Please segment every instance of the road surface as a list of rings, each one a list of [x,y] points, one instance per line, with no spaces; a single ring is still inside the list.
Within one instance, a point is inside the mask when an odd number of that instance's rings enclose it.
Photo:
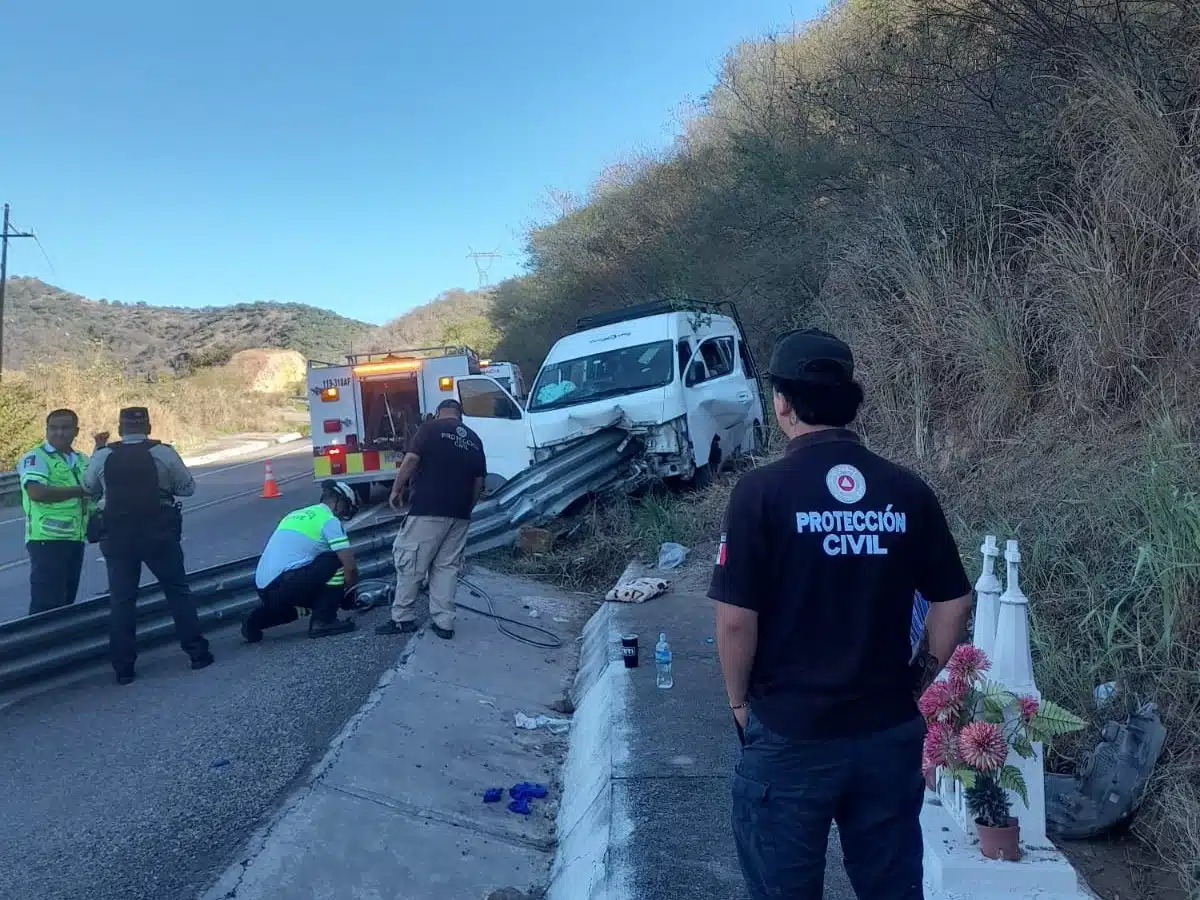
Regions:
[[[267,451],[259,451],[247,459],[229,460],[193,469],[197,479],[197,493],[184,501],[184,552],[189,572],[260,552],[279,519],[287,512],[308,502],[315,502],[317,493],[312,480],[311,443],[304,441],[279,446]],[[29,568],[24,542],[24,520],[19,507],[0,509],[0,622],[27,615]],[[84,600],[107,592],[107,577],[99,549],[92,544],[87,550],[78,598]],[[270,457],[282,497],[275,500],[261,499],[265,459]],[[142,583],[154,580],[146,570]]]
[[[0,898],[7,900],[192,900],[232,862],[239,846],[321,754],[343,725],[359,708],[384,671],[397,663],[407,639],[372,634],[387,612],[379,609],[365,617],[356,633],[309,641],[303,621],[268,632],[262,644],[245,645],[234,627],[209,635],[216,664],[194,673],[177,645],[144,654],[138,659],[138,681],[118,688],[105,665],[78,682],[0,708]]]
[[[217,664],[193,673],[176,645],[141,655],[136,683],[118,688],[106,663],[68,684],[19,697],[0,697],[0,771],[0,899],[192,900],[229,862],[237,847],[319,755],[403,650],[407,639],[376,637],[371,629],[387,615],[375,610],[356,634],[308,641],[304,621],[270,632],[261,645],[244,645],[235,627],[209,634]],[[195,469],[197,494],[185,501],[184,546],[189,571],[258,553],[283,514],[318,497],[311,476],[311,444],[300,442]],[[20,510],[6,509],[0,522],[0,621],[25,615],[28,602],[28,571]],[[80,599],[106,592],[106,577],[98,547],[88,547]],[[263,460],[270,457],[282,498],[262,500]],[[382,508],[362,512],[351,527],[369,522]]]

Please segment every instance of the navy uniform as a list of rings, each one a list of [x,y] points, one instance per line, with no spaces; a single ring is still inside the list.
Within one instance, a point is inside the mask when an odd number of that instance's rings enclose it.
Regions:
[[[953,601],[956,622],[969,612],[971,588],[935,493],[916,475],[870,451],[848,425],[862,401],[849,346],[821,331],[789,333],[778,343],[770,368],[777,414],[791,439],[783,459],[743,475],[731,495],[709,596],[718,602],[718,640],[731,706],[746,726],[738,728],[743,747],[733,780],[733,826],[738,852],[751,898],[821,899],[830,824],[837,822],[849,879],[862,900],[919,900],[922,896],[922,841],[919,819],[924,790],[920,764],[925,727],[917,709],[910,632],[916,593],[934,606]]]
[[[97,450],[84,476],[84,486],[91,495],[101,497],[102,538],[100,542],[107,568],[111,601],[110,653],[118,684],[128,684],[134,681],[136,656],[136,596],[144,563],[164,590],[182,649],[188,654],[193,669],[203,669],[214,661],[200,627],[195,603],[190,594],[181,544],[182,516],[176,498],[193,495],[196,482],[172,446],[149,439],[150,419],[145,407],[122,408],[119,421],[120,441]]]

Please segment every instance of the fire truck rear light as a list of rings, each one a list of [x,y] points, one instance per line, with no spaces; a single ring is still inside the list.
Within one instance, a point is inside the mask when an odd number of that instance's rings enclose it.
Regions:
[[[340,446],[335,446],[328,447],[326,453],[331,456],[338,456],[344,453],[344,449]]]
[[[325,434],[340,433],[342,429],[342,425],[341,420],[337,419],[323,420],[323,431]]]
[[[321,390],[320,395],[320,399],[324,402],[334,402],[338,400],[340,396],[339,388],[335,387],[328,387]]]
[[[445,392],[452,391],[454,384],[454,378],[450,376],[443,376],[439,378],[439,389]]]

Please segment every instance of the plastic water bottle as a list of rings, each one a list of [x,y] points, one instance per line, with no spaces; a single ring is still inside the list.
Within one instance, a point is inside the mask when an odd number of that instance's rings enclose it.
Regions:
[[[672,654],[664,632],[660,634],[655,648],[656,684],[659,689],[670,689],[673,685],[672,662]]]

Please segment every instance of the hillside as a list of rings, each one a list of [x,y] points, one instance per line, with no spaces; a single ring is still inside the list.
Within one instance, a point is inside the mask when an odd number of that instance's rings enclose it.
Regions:
[[[1136,874],[1143,882],[1119,896],[1172,896],[1159,880],[1168,869],[1188,891],[1200,886],[1200,494],[1200,66],[1200,4],[1132,0],[844,0],[804,28],[734,47],[710,93],[685,123],[672,153],[628,165],[594,189],[588,201],[531,232],[527,274],[497,285],[491,315],[503,334],[498,355],[532,366],[579,315],[654,297],[736,300],[755,347],[764,353],[789,326],[822,325],[851,341],[868,401],[858,426],[873,448],[920,471],[940,493],[974,575],[983,534],[1020,539],[1034,631],[1034,660],[1041,692],[1100,722],[1092,691],[1116,679],[1123,703],[1157,702],[1170,736],[1135,831],[1162,860]],[[618,536],[600,520],[590,546],[614,579],[624,561]],[[1068,770],[1094,732],[1059,743],[1051,763]],[[557,571],[576,572],[585,552],[570,547]],[[658,520],[648,514],[625,524],[632,535]]]
[[[466,343],[481,353],[491,353],[499,336],[488,319],[492,296],[487,291],[450,290],[379,327],[303,304],[263,302],[197,309],[130,304],[85,298],[32,278],[12,277],[8,282],[4,314],[4,367],[16,371],[40,363],[72,358],[99,350],[121,362],[129,373],[168,372],[183,374],[226,362],[238,351],[266,348],[297,351],[303,357],[336,361],[350,351]]]
[[[101,347],[135,373],[169,371],[184,374],[197,368],[227,361],[235,351],[254,348],[294,349],[307,357],[337,358],[376,328],[330,311],[300,304],[265,302],[196,309],[123,304],[117,301],[87,299],[32,278],[10,277],[5,301],[4,368],[21,369],[40,362],[79,357],[81,352]]]
[[[371,334],[366,343],[367,349],[376,350],[466,344],[481,354],[488,355],[494,350],[499,336],[489,319],[493,295],[489,290],[471,291],[452,289],[444,292],[436,298],[387,323]]]

